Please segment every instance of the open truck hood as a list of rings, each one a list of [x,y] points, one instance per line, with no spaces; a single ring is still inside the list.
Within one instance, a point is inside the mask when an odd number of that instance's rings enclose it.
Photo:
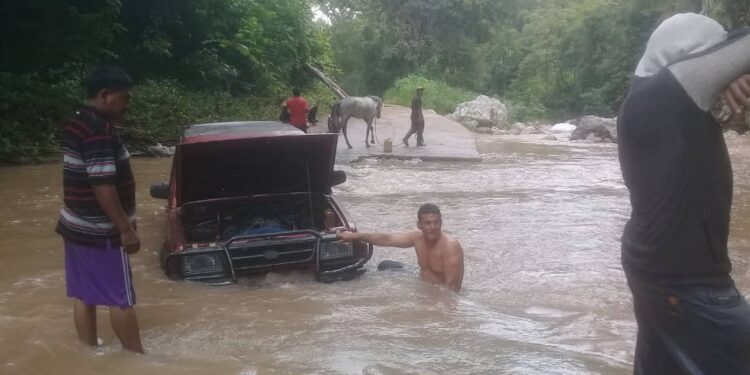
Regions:
[[[305,134],[288,125],[272,122],[251,123],[209,124],[191,128],[186,131],[183,143],[177,146],[175,155],[177,204],[211,199],[241,196],[298,192],[316,192],[331,194],[331,177],[335,160],[338,134]]]

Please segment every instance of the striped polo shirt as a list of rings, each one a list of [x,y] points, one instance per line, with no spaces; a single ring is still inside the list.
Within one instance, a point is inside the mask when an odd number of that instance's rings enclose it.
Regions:
[[[113,185],[117,190],[122,207],[132,222],[135,218],[135,182],[131,171],[128,152],[111,122],[93,107],[86,106],[80,109],[70,118],[61,124],[62,131],[64,207],[61,209],[56,231],[70,242],[93,246],[106,246],[108,239],[113,246],[120,246],[120,232],[99,205],[92,187],[98,185]]]

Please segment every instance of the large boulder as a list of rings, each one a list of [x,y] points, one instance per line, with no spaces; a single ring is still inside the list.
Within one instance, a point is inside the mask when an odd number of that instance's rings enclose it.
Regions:
[[[166,157],[173,156],[175,151],[175,147],[170,147],[164,146],[157,142],[156,145],[151,146],[147,147],[146,151],[147,155],[154,157]]]
[[[578,127],[586,129],[594,129],[598,128],[602,125],[607,130],[613,142],[616,142],[617,138],[617,133],[616,118],[605,118],[594,116],[588,115],[583,117],[578,120]],[[583,135],[583,137],[578,139],[585,139],[587,135]],[[592,130],[582,130],[588,133]]]
[[[477,128],[485,127],[490,128],[494,126],[500,128],[507,126],[508,112],[506,106],[500,100],[488,97],[480,94],[476,99],[458,105],[455,111],[451,114],[448,117],[468,127],[476,124]]]
[[[474,120],[467,120],[461,123],[469,130],[472,131],[476,131],[478,127],[478,121]]]
[[[526,125],[520,122],[515,122],[517,123],[512,124],[509,129],[509,133],[512,135],[519,135],[523,133],[526,128]]]
[[[586,124],[584,125],[580,125],[571,133],[570,140],[586,140],[590,142],[616,142],[614,138],[611,134],[606,126],[601,124]]]

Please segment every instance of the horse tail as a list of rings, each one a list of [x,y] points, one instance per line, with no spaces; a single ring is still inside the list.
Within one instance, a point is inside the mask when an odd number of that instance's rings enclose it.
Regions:
[[[383,98],[382,100],[379,96],[375,96],[374,99],[376,100],[374,101],[378,103],[378,110],[379,111],[375,112],[375,116],[377,116],[377,118],[380,118],[380,110],[384,109],[383,108]]]

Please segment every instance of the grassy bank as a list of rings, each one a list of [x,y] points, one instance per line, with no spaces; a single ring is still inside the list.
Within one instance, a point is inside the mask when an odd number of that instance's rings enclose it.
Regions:
[[[432,80],[421,76],[411,75],[395,81],[391,88],[386,91],[384,98],[387,103],[396,104],[409,107],[417,87],[424,87],[423,103],[423,107],[427,109],[434,109],[437,113],[445,115],[453,112],[458,104],[474,99],[478,95],[469,91],[449,86],[446,82]]]

